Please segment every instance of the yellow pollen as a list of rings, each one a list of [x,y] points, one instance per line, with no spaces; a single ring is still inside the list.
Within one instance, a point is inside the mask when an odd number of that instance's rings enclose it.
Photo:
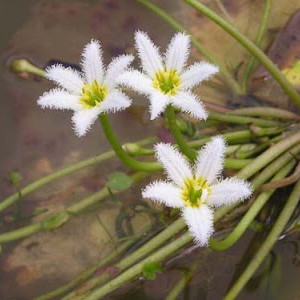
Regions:
[[[179,86],[181,81],[180,77],[178,73],[175,69],[172,69],[168,70],[164,69],[155,73],[153,81],[153,87],[158,90],[167,95],[171,95],[172,96],[176,95]]]
[[[96,81],[91,82],[93,83],[87,83],[83,86],[82,91],[82,95],[80,99],[80,102],[84,108],[92,108],[98,106],[105,99],[108,94],[108,89],[105,85],[101,85]]]
[[[211,192],[211,188],[208,184],[206,179],[203,177],[199,177],[201,178],[186,178],[184,182],[184,184],[181,195],[184,202],[186,206],[189,206],[195,208],[199,208],[201,204],[205,204],[207,198]]]

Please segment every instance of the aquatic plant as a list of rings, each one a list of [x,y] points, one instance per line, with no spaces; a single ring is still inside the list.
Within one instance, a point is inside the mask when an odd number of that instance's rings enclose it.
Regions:
[[[155,181],[147,185],[141,192],[143,197],[175,209],[175,214],[178,218],[146,241],[142,241],[142,234],[121,243],[118,249],[80,275],[68,284],[36,299],[43,300],[65,295],[63,299],[99,299],[139,276],[152,279],[163,270],[164,261],[194,241],[195,247],[206,247],[213,251],[223,251],[233,246],[253,223],[258,214],[276,190],[284,186],[296,184],[266,237],[245,269],[225,295],[225,299],[234,299],[253,275],[283,233],[287,231],[287,226],[300,199],[299,166],[297,156],[300,152],[299,116],[289,111],[268,107],[241,108],[234,110],[207,104],[206,109],[193,89],[202,81],[211,79],[218,71],[236,97],[247,93],[249,79],[255,58],[265,67],[298,109],[300,105],[299,93],[278,68],[259,47],[267,25],[271,0],[266,0],[262,23],[254,43],[241,33],[231,24],[197,0],[185,0],[186,3],[213,21],[246,48],[252,56],[244,70],[241,83],[222,65],[191,35],[175,20],[163,10],[148,0],[138,1],[161,17],[178,31],[171,40],[163,57],[146,32],[136,31],[135,36],[136,51],[141,61],[141,70],[130,68],[134,55],[122,55],[116,58],[104,69],[100,42],[93,40],[83,50],[81,72],[58,65],[42,70],[22,60],[16,60],[12,65],[15,71],[30,72],[56,82],[61,87],[50,90],[40,97],[38,103],[42,108],[69,109],[75,111],[72,119],[76,135],[84,136],[98,117],[112,150],[70,166],[37,180],[24,188],[20,187],[18,176],[11,176],[18,191],[0,203],[0,212],[13,204],[24,200],[25,196],[44,185],[85,167],[94,165],[117,156],[132,174],[113,174],[104,188],[57,213],[46,216],[38,222],[0,235],[0,245],[31,235],[37,232],[60,227],[73,217],[112,194],[122,193],[132,185],[156,172],[166,171],[168,181]],[[130,88],[150,99],[150,119],[154,120],[164,113],[168,128],[174,139],[175,145],[158,142],[155,136],[138,142],[121,145],[110,124],[108,113],[122,110],[130,106],[132,100],[125,94]],[[191,42],[209,62],[198,62],[186,67]],[[224,238],[214,236],[214,225],[220,225],[225,219],[233,230]],[[191,278],[192,271],[172,289],[168,299],[175,299]],[[118,272],[104,271],[101,275],[95,276],[96,270],[110,263]],[[117,257],[137,241],[139,246],[132,253]],[[221,179],[224,168],[235,172],[234,177]],[[210,127],[212,133],[203,136],[197,134],[197,129]],[[193,123],[180,116],[182,112],[188,114]],[[228,130],[220,132],[220,125],[227,125]],[[152,159],[137,159],[138,155]],[[297,229],[297,223],[289,232]]]

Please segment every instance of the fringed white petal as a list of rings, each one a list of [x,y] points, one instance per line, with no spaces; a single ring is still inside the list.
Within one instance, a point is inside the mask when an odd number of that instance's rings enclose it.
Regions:
[[[159,143],[155,145],[156,157],[162,164],[167,174],[169,179],[173,181],[176,184],[181,187],[183,185],[184,181],[187,177],[190,178],[192,177],[192,171],[190,166],[186,159],[183,156],[175,147],[170,144]]]
[[[210,237],[214,231],[213,226],[213,211],[206,205],[202,204],[199,208],[185,207],[183,210],[182,214],[196,243],[201,246],[206,246],[208,243]]]
[[[201,63],[196,63],[191,66],[185,71],[182,73],[181,78],[182,79],[181,86],[182,89],[190,89],[197,85],[204,80],[208,80],[210,78],[219,71],[218,67],[212,64],[205,62],[199,62]]]
[[[165,58],[166,60],[166,65],[167,69],[176,69],[179,74],[185,66],[189,55],[190,49],[190,37],[187,35],[183,33],[179,32],[179,33],[175,34],[170,43],[166,52]]]
[[[46,73],[46,77],[51,80],[55,82],[61,87],[67,90],[72,93],[79,94],[77,95],[81,94],[84,83],[82,78],[79,73],[75,70],[71,68],[66,68],[61,65],[56,65],[48,68],[47,67]]]
[[[162,93],[154,91],[149,97],[150,101],[150,119],[153,120],[156,118],[165,110],[166,106],[170,103],[169,99],[170,98]]]
[[[102,52],[101,47],[99,41],[95,40],[91,40],[91,42],[86,45],[83,51],[82,56],[82,66],[86,79],[88,83],[92,83],[95,79],[98,82],[102,83],[103,80],[104,70],[102,59]]]
[[[225,140],[221,136],[217,136],[212,138],[210,142],[209,142],[199,151],[196,163],[195,164],[195,175],[198,177],[205,177],[209,184],[213,183],[220,175],[222,171],[224,162],[224,158],[226,145]]]
[[[181,197],[181,189],[172,184],[168,182],[162,181],[157,181],[155,182],[150,184],[146,186],[142,193],[143,198],[148,198],[150,199],[166,205],[166,206],[176,208],[184,207],[184,203]]]
[[[163,69],[163,65],[159,50],[150,39],[146,33],[140,31],[136,31],[135,38],[136,46],[139,56],[141,60],[142,66],[144,70],[148,75],[152,77],[155,73],[156,72]]]
[[[112,90],[102,103],[100,104],[100,108],[101,112],[114,112],[126,109],[128,107],[131,105],[131,99],[126,95],[120,91],[118,90]]]
[[[126,71],[117,78],[117,82],[129,88],[131,88],[137,92],[144,95],[148,95],[151,94],[154,89],[152,86],[152,80],[142,73],[136,70],[129,70],[131,71]]]
[[[95,122],[97,118],[100,113],[100,108],[98,107],[93,107],[95,108],[81,110],[74,113],[72,119],[74,126],[74,130],[76,133],[78,137],[84,136],[90,128],[93,123]]]
[[[202,104],[201,100],[194,94],[190,92],[185,92],[179,91],[176,96],[172,97],[171,102],[182,111],[189,114],[190,115],[194,118],[198,120],[202,120],[200,119],[206,120],[208,116],[207,112]]]
[[[246,181],[234,178],[228,178],[216,184],[211,186],[212,191],[207,201],[207,204],[214,207],[218,207],[224,205],[229,205],[238,201],[244,200],[250,197],[252,193],[252,190],[249,183]]]
[[[81,106],[79,100],[79,96],[70,94],[70,93],[60,89],[53,89],[48,92],[46,92],[41,96],[39,98],[37,102],[42,108],[59,109],[63,110],[66,109],[70,109],[75,111],[81,109]]]
[[[106,75],[104,82],[104,85],[109,86],[107,87],[114,88],[118,84],[117,81],[118,77],[124,73],[124,72],[129,66],[134,59],[134,55],[120,55],[112,60],[110,64],[108,65]]]

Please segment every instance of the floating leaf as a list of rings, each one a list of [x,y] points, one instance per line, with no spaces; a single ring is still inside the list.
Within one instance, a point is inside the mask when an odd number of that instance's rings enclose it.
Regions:
[[[9,178],[11,182],[14,186],[18,186],[22,177],[20,173],[16,171],[13,172],[12,171],[9,177]]]
[[[42,223],[42,225],[43,229],[48,230],[50,230],[61,226],[68,220],[69,216],[69,215],[67,211],[63,211],[56,214],[53,214],[49,216],[45,217],[45,218]]]
[[[126,174],[122,172],[114,172],[108,175],[108,181],[107,185],[111,191],[122,191],[127,189],[132,185],[133,181],[131,177]]]
[[[159,273],[161,273],[163,270],[162,266],[160,262],[150,262],[146,264],[145,264],[142,271],[143,275],[148,279],[153,280],[156,278],[156,274]]]

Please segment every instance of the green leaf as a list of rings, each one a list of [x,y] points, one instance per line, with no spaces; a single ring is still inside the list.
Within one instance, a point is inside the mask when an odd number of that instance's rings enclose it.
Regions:
[[[13,172],[12,171],[9,177],[9,178],[11,182],[15,187],[19,185],[19,183],[22,177],[20,173],[16,171]]]
[[[44,230],[50,230],[61,226],[68,220],[69,216],[68,212],[67,211],[63,211],[56,214],[53,214],[46,217],[45,218],[42,223],[42,226]]]
[[[163,270],[161,263],[157,262],[149,262],[143,266],[142,274],[148,279],[150,280],[154,280],[156,278],[156,274],[159,273],[161,273]]]
[[[107,185],[110,190],[113,191],[122,191],[127,189],[132,185],[133,181],[131,177],[126,174],[122,172],[114,172],[108,175],[108,181]]]

